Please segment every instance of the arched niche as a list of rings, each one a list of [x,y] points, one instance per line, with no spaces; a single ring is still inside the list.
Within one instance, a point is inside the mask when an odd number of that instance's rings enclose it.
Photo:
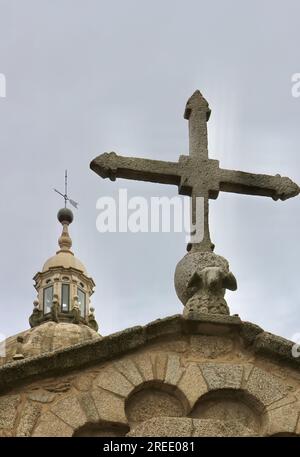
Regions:
[[[267,418],[264,405],[256,398],[243,389],[217,389],[209,392],[205,394],[197,401],[189,415],[192,418],[218,420],[225,422],[232,421],[237,421],[247,428],[254,431],[256,434],[260,434],[265,427],[266,426]]]
[[[180,390],[174,386],[158,381],[150,381],[136,388],[125,401],[125,412],[128,422],[131,427],[154,417],[184,417],[187,413],[188,403],[186,398]]]
[[[126,436],[129,430],[129,426],[122,424],[102,421],[98,423],[87,423],[78,429],[74,432],[73,437],[121,437]]]

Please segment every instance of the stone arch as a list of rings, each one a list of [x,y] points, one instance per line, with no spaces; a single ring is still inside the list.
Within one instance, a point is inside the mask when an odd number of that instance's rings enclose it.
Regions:
[[[118,360],[110,364],[102,371],[98,374],[93,383],[93,389],[103,389],[113,395],[123,399],[124,402],[130,395],[146,383],[158,383],[161,387],[163,384],[173,387],[174,391],[182,393],[181,399],[187,412],[190,411],[200,396],[208,390],[208,386],[205,380],[198,364],[193,361],[186,366],[182,361],[180,355],[171,353],[157,352],[149,352],[151,353],[136,354]]]
[[[59,437],[88,436],[88,432],[93,436],[124,436],[129,429],[124,411],[124,400],[110,392],[100,389],[92,389],[91,391],[78,393],[73,391],[61,396],[54,402],[50,404],[48,409],[42,413],[38,420],[34,430],[31,436],[44,437]]]
[[[126,399],[125,404],[125,412],[128,422],[131,427],[155,417],[185,417],[189,409],[189,404],[187,399],[181,390],[175,386],[159,380],[153,380],[143,383],[135,388]]]
[[[221,421],[225,423],[233,421],[238,423],[257,434],[261,434],[267,424],[267,416],[265,407],[261,401],[244,389],[238,389],[226,388],[224,389],[218,389],[210,391],[201,396],[195,404],[189,415],[192,419],[204,419],[217,421]]]

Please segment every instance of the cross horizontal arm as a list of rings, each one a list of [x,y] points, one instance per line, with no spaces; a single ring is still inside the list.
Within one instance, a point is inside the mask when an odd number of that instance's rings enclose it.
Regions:
[[[275,200],[285,200],[297,196],[300,192],[299,186],[287,177],[281,177],[279,174],[274,176],[262,174],[257,174],[231,170],[219,169],[220,189],[221,191],[238,193],[250,195],[265,196],[273,198]]]
[[[91,162],[90,167],[96,173],[103,178],[108,178],[113,181],[117,178],[145,181],[166,184],[171,184],[178,185],[180,181],[179,168],[179,163],[163,161],[120,156],[113,152],[101,154]]]

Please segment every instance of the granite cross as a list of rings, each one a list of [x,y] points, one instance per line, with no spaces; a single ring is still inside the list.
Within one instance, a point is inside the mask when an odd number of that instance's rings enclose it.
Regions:
[[[147,181],[157,183],[178,185],[179,194],[191,196],[192,200],[192,223],[196,223],[196,201],[198,197],[204,198],[204,235],[201,242],[192,243],[188,249],[200,251],[210,251],[214,249],[210,239],[209,226],[209,199],[216,199],[220,191],[251,195],[271,197],[275,200],[284,200],[296,196],[300,193],[300,189],[297,184],[287,177],[275,176],[223,169],[219,167],[219,161],[210,159],[208,154],[207,124],[211,111],[207,102],[198,90],[188,99],[183,117],[189,122],[189,155],[180,156],[178,162],[172,162],[120,156],[113,152],[101,154],[90,163],[91,169],[103,178],[114,180],[118,177],[127,179]]]

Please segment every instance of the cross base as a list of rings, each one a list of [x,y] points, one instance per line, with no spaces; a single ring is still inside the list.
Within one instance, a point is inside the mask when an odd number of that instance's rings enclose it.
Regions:
[[[211,252],[205,251],[205,252],[196,250],[186,254],[182,260],[178,263],[175,273],[175,287],[178,297],[184,305],[184,310],[183,314],[185,318],[190,318],[195,319],[199,315],[207,314],[224,315],[230,315],[229,308],[224,297],[226,289],[237,290],[237,283],[234,275],[230,272],[228,263],[226,259]]]

